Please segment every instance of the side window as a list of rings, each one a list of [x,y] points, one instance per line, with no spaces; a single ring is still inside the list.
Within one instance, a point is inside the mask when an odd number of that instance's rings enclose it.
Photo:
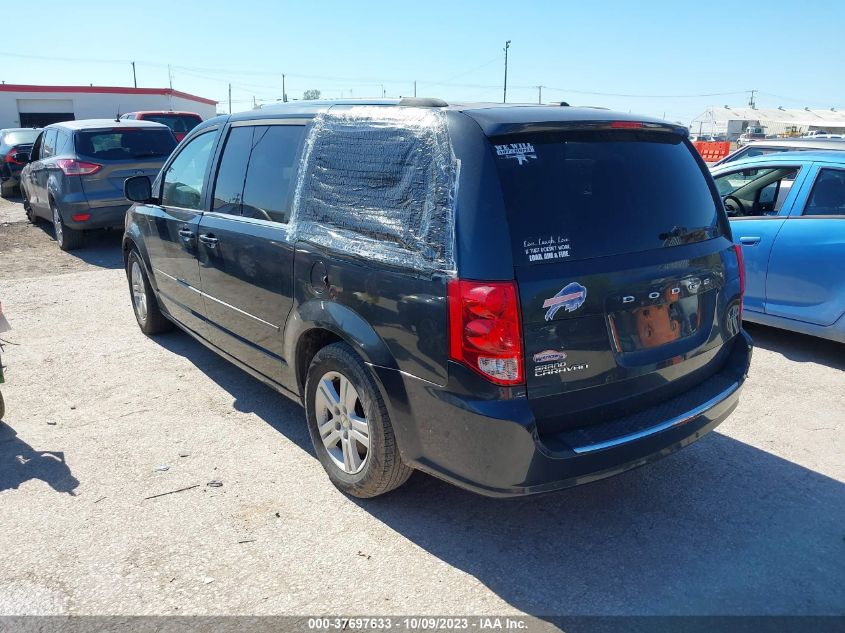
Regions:
[[[820,169],[807,203],[803,212],[804,216],[819,215],[845,215],[845,171],[833,169]]]
[[[288,223],[290,216],[290,195],[295,179],[298,166],[296,162],[305,133],[305,126],[293,125],[273,125],[253,128],[252,149],[247,170],[242,199],[242,216],[284,223]]]
[[[70,133],[62,130],[58,130],[55,150],[55,155],[61,155],[73,152],[71,141],[72,137]]]
[[[252,145],[254,127],[232,127],[229,132],[219,165],[214,189],[212,210],[221,213],[240,215],[245,178]]]
[[[216,134],[212,132],[206,132],[196,137],[187,145],[183,149],[169,165],[164,176],[162,194],[162,205],[197,210],[201,210],[203,183]]]
[[[745,169],[720,175],[715,178],[716,185],[720,195],[724,200],[730,215],[740,217],[777,215],[782,208],[785,201],[800,170],[795,167],[760,167],[762,168]]]
[[[53,156],[55,153],[55,149],[57,133],[57,129],[50,129],[45,132],[41,154],[41,159]]]
[[[30,153],[30,160],[33,162],[41,159],[41,149],[43,145],[43,141],[45,134],[43,131],[39,135],[33,145],[32,149]]]

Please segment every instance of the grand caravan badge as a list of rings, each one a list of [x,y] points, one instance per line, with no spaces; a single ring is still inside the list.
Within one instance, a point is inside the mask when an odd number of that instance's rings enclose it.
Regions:
[[[545,317],[545,321],[550,321],[554,318],[558,311],[562,308],[567,312],[573,312],[582,306],[586,300],[587,290],[584,286],[577,282],[572,282],[566,286],[553,297],[545,300],[543,304],[543,308],[548,308]]]

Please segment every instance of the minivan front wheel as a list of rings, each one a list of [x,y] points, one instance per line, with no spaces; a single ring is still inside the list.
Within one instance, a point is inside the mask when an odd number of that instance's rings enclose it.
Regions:
[[[84,236],[82,231],[71,229],[65,226],[58,209],[54,202],[51,199],[50,204],[52,215],[54,229],[55,239],[61,250],[66,251],[70,251],[82,247]]]
[[[374,381],[364,363],[346,343],[335,343],[323,348],[315,355],[308,371],[305,389],[305,400],[309,431],[317,455],[332,482],[344,493],[361,498],[375,497],[398,487],[406,481],[412,472],[401,460],[387,409]]]
[[[133,309],[137,322],[142,332],[149,335],[164,332],[173,328],[172,324],[162,313],[158,305],[157,299],[147,277],[142,261],[137,251],[133,248],[127,257],[126,269]]]

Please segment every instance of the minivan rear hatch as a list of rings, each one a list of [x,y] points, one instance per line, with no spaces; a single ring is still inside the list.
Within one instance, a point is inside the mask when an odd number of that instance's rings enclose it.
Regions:
[[[681,129],[624,122],[597,123],[490,138],[507,211],[522,315],[527,390],[541,433],[582,426],[630,413],[679,394],[717,371],[722,345],[739,327],[727,323],[726,280],[738,274],[727,222],[709,178]]]

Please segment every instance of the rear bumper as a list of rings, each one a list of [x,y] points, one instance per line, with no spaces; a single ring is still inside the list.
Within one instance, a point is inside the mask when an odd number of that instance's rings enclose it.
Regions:
[[[118,227],[123,228],[125,220],[125,215],[131,203],[127,201],[113,201],[109,205],[92,207],[87,200],[71,201],[65,200],[57,203],[63,220],[66,226],[72,229],[83,230]],[[74,220],[73,215],[86,214],[90,215],[89,219],[82,221]]]
[[[633,415],[565,432],[540,436],[527,400],[524,396],[506,400],[480,401],[461,396],[395,371],[375,368],[384,386],[403,459],[410,465],[480,494],[501,497],[548,492],[608,477],[662,458],[697,440],[720,424],[735,409],[749,367],[752,347],[750,337],[743,332],[734,338],[721,371],[688,392]]]

